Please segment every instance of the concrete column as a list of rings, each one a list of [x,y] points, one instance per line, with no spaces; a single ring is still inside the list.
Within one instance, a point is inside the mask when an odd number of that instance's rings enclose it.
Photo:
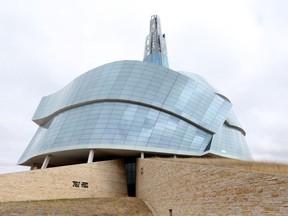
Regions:
[[[90,149],[87,163],[92,163],[94,158],[94,150],[92,149]]]
[[[141,159],[145,158],[144,157],[144,152],[141,152]]]
[[[30,170],[34,170],[38,169],[37,164],[32,163],[34,164],[30,167]]]
[[[47,155],[45,158],[43,163],[41,169],[44,169],[48,167],[49,162],[51,158],[51,155]]]

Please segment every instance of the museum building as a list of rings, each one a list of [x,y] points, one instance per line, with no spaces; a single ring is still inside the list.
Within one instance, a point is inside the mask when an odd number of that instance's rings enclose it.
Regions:
[[[173,71],[169,67],[165,36],[161,31],[159,16],[153,15],[150,22],[150,32],[146,39],[144,57],[144,61],[119,61],[106,64],[82,74],[56,93],[43,97],[32,119],[39,127],[30,143],[18,161],[19,165],[31,166],[31,170],[0,175],[0,204],[4,202],[4,210],[0,211],[5,214],[6,201],[17,208],[12,212],[19,213],[18,202],[24,201],[25,208],[32,201],[46,201],[35,204],[38,212],[46,213],[41,207],[53,204],[59,206],[75,215],[79,207],[94,215],[99,214],[90,209],[88,203],[101,207],[103,202],[109,207],[101,210],[101,215],[111,215],[111,209],[118,214],[122,212],[122,206],[143,215],[171,215],[288,215],[287,194],[288,181],[286,169],[276,164],[257,163],[246,161],[252,159],[245,138],[245,131],[240,125],[232,110],[232,104],[229,99],[215,89],[199,75],[189,72]],[[48,213],[61,214],[51,206]],[[79,204],[67,207],[71,201]],[[143,209],[149,210],[141,214]]]
[[[160,18],[155,14],[150,21],[150,31],[145,43],[144,60],[140,61],[131,60],[117,61],[100,66],[85,73],[75,79],[59,91],[51,95],[43,97],[33,117],[33,121],[38,124],[39,128],[19,160],[17,164],[29,166],[33,169],[53,167],[114,159],[127,159],[126,168],[131,165],[130,169],[135,169],[134,162],[136,157],[152,157],[156,156],[175,157],[221,157],[245,160],[250,160],[251,156],[245,138],[245,131],[240,125],[232,109],[232,104],[229,99],[220,93],[213,87],[200,75],[189,72],[176,71],[169,68],[165,35],[161,31]]]

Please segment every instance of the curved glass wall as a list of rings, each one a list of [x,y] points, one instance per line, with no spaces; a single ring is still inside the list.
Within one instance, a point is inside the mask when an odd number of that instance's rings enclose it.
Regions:
[[[114,99],[134,102],[154,106],[159,109],[163,109],[181,116],[183,118],[187,119],[209,131],[214,133],[218,130],[225,120],[231,108],[231,103],[216,94],[202,84],[190,78],[172,70],[148,63],[136,61],[119,61],[102,66],[86,73],[77,78],[63,89],[52,95],[43,98],[33,118],[34,121],[40,125],[47,120],[54,114],[65,109],[85,103],[89,103],[97,101]]]
[[[238,130],[230,128],[224,124],[221,128],[218,133],[214,135],[212,141],[210,149],[210,153],[218,155],[225,157],[232,158],[247,160],[250,160],[252,157],[249,150],[247,146],[247,143],[245,139],[243,134]]]
[[[71,150],[84,149],[116,149],[121,150],[196,156],[204,155],[208,153],[227,157],[247,159],[250,155],[243,134],[244,130],[240,126],[231,110],[232,105],[228,99],[220,95],[202,78],[193,74],[180,73],[148,62],[132,61],[120,61],[107,64],[91,70],[75,79],[65,87],[56,93],[42,99],[35,113],[33,119],[40,127],[20,159],[19,164],[33,164],[33,157]]]
[[[20,161],[25,161],[29,157],[52,152],[75,149],[92,148],[114,148],[167,153],[176,152],[186,155],[192,154],[201,156],[212,137],[212,135],[176,117],[152,108],[127,103],[107,102],[86,105],[65,111],[59,114],[40,128],[35,135],[30,144],[30,148],[21,157]]]

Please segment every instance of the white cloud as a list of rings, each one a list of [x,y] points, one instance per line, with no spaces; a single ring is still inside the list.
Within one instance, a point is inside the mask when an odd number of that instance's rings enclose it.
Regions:
[[[88,70],[108,62],[125,59],[142,59],[145,37],[148,32],[150,15],[159,13],[162,23],[162,29],[166,34],[171,69],[190,71],[202,75],[233,102],[235,112],[247,132],[247,139],[256,160],[287,161],[287,140],[284,135],[287,130],[287,115],[288,100],[285,95],[287,91],[288,19],[287,11],[288,1],[249,0],[191,1],[103,1],[100,5],[98,1],[21,1],[1,1],[0,14],[0,98],[1,111],[0,116],[0,173],[21,169],[15,165],[38,127],[30,120],[42,96],[50,94],[61,88],[73,79]]]

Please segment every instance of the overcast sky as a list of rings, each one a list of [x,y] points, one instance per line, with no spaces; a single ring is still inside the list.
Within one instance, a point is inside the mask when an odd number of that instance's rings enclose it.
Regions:
[[[145,38],[149,31],[150,15],[157,14],[161,17],[162,32],[166,34],[167,45],[170,69],[198,73],[204,77],[232,101],[234,110],[240,122],[247,133],[246,137],[254,159],[262,161],[288,162],[288,72],[288,0],[230,0],[144,1],[123,0],[119,1],[69,0],[0,0],[0,120],[0,173],[4,173],[25,170],[29,168],[15,165],[37,129],[37,125],[30,120],[42,96],[49,95],[60,89],[73,79],[89,70],[109,62],[128,59],[143,60]]]

